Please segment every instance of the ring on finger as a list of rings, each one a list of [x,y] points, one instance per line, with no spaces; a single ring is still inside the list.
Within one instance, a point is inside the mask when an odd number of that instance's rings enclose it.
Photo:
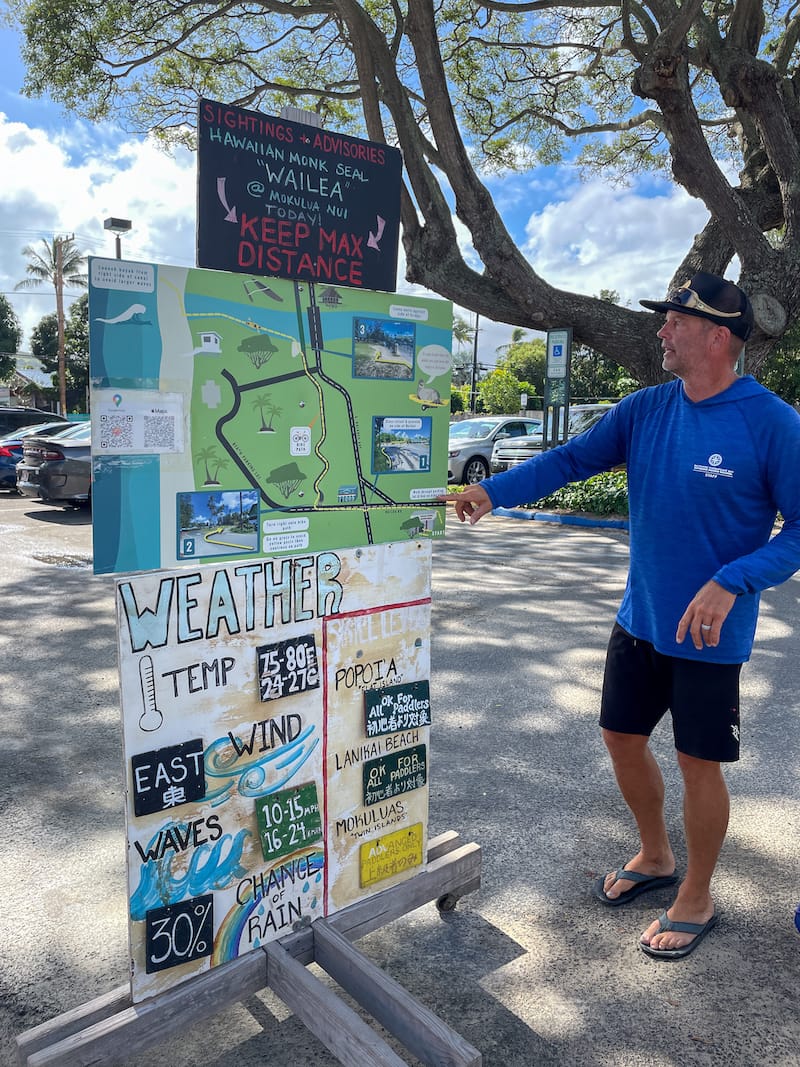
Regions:
[[[701,629],[705,630],[709,630],[712,628],[711,624],[701,624]]]

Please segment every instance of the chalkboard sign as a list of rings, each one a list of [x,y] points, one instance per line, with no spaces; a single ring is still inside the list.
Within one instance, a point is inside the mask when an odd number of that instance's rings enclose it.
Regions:
[[[202,799],[205,795],[204,748],[203,740],[198,738],[176,745],[138,754],[131,757],[132,789],[134,804],[134,814],[138,817]]]
[[[388,686],[377,690],[368,690],[364,692],[365,712],[365,729],[368,737],[414,729],[431,724],[431,718],[429,684],[427,680],[392,686]]]
[[[261,700],[266,702],[319,687],[320,678],[314,634],[309,634],[263,646],[257,647],[259,688]]]
[[[211,955],[214,942],[214,925],[213,894],[207,894],[167,906],[150,910],[146,915],[146,973],[153,973]]]
[[[364,805],[371,805],[424,786],[426,782],[426,746],[423,744],[394,753],[389,752],[377,759],[366,761],[363,766]]]
[[[318,282],[326,287],[337,285],[394,292],[396,284],[402,162],[399,150],[384,144],[355,138],[202,98],[198,115],[197,266],[234,272]]]
[[[299,850],[321,839],[322,831],[316,784],[309,782],[297,787],[284,790],[259,799],[256,804],[257,822],[264,860],[271,861]]]

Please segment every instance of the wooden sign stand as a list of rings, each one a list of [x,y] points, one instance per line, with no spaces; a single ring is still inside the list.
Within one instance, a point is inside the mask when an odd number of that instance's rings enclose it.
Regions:
[[[450,830],[429,842],[427,868],[409,880],[296,930],[291,934],[136,1005],[126,985],[21,1034],[16,1041],[20,1067],[92,1067],[119,1064],[197,1021],[269,986],[339,1061],[349,1067],[399,1067],[406,1062],[355,1012],[304,967],[314,961],[367,1012],[423,1063],[440,1067],[481,1067],[482,1055],[352,946],[351,942],[434,899],[440,911],[451,911],[460,897],[480,887],[481,852],[477,843],[462,844],[457,833]]]

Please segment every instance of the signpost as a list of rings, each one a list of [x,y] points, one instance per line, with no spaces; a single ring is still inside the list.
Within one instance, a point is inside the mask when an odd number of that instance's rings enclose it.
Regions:
[[[568,423],[570,391],[570,372],[572,337],[572,329],[548,330],[546,349],[547,353],[544,404],[543,448],[554,447],[566,440]]]
[[[400,1063],[387,1043],[295,960],[314,960],[422,1061],[480,1067],[480,1054],[353,949],[342,933],[356,937],[434,898],[444,911],[480,883],[478,846],[458,846],[456,833],[428,842],[431,538],[444,533],[444,508],[435,502],[446,486],[452,306],[443,301],[373,291],[395,288],[401,158],[395,149],[202,99],[198,119],[198,263],[213,272],[94,258],[89,264],[95,572],[115,574],[126,804],[131,987],[20,1035],[20,1063],[118,1063],[168,1032],[269,984],[342,1062]]]

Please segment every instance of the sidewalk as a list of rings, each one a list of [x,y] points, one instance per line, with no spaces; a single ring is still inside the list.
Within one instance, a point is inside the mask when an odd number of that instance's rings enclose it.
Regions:
[[[627,533],[489,516],[474,528],[456,523],[450,512],[447,537],[434,548],[431,799],[430,833],[454,830],[483,846],[483,886],[443,917],[431,904],[357,942],[361,950],[484,1053],[484,1067],[692,1067],[698,1065],[794,1067],[800,1063],[800,940],[793,934],[793,910],[800,897],[800,697],[798,579],[765,595],[755,655],[743,673],[743,760],[729,772],[733,819],[715,885],[723,920],[694,955],[678,963],[655,962],[636,950],[638,935],[670,900],[669,890],[647,894],[621,909],[602,908],[591,896],[591,878],[629,858],[635,848],[627,812],[617,794],[596,724],[605,643],[625,584]],[[21,552],[0,562],[3,715],[0,719],[4,833],[0,847],[1,1065],[11,1067],[15,1034],[125,982],[127,961],[121,751],[118,721],[112,583],[83,570],[49,567]],[[268,990],[129,1061],[136,1067],[331,1067],[336,1062]],[[653,742],[667,780],[669,819],[679,829],[680,792],[669,730],[662,725]],[[686,852],[679,831],[674,841],[680,869]]]

